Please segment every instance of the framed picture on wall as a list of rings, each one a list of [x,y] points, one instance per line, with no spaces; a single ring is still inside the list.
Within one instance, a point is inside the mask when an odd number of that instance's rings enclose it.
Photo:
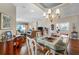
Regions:
[[[1,24],[0,22],[1,25],[0,26],[1,28],[0,29],[10,29],[11,27],[11,17],[7,15],[0,13],[0,20]]]
[[[69,31],[69,22],[64,22],[66,23],[57,23],[56,25],[56,29],[58,27],[59,28],[61,32],[65,32]]]

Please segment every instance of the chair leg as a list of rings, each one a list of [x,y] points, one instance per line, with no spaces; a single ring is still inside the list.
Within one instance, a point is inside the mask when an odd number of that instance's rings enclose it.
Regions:
[[[64,52],[64,55],[67,55],[68,54],[66,49]]]
[[[47,55],[48,55],[49,51],[49,50],[44,54]]]
[[[49,55],[51,53],[53,55],[55,55],[55,51],[51,49],[49,50],[45,53],[45,55]]]

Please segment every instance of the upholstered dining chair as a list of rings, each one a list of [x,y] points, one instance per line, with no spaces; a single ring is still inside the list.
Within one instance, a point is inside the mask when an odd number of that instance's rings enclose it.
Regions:
[[[26,40],[24,36],[18,36],[14,38],[14,54],[17,55],[24,54],[23,51],[23,50],[25,46],[24,46],[26,42]]]
[[[67,36],[63,37],[62,35],[61,37],[62,41],[61,39],[62,42],[61,42],[55,46],[62,47],[60,48],[65,50],[63,50],[55,51],[55,54],[60,55],[67,55],[67,50],[69,41],[69,37]],[[61,44],[62,44],[62,45],[61,46]],[[65,46],[62,46],[63,45]]]

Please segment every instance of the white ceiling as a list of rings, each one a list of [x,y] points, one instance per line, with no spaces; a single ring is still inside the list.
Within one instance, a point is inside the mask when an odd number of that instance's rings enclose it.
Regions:
[[[41,5],[45,8],[52,8],[58,5],[63,4],[61,3],[40,3],[40,5]]]
[[[61,3],[56,4],[58,3],[44,3],[40,4],[42,3],[37,4],[27,3],[16,3],[14,4],[16,7],[16,21],[19,22],[31,22],[35,20],[37,20],[44,19],[43,14],[45,11],[45,9],[52,8],[60,4]]]

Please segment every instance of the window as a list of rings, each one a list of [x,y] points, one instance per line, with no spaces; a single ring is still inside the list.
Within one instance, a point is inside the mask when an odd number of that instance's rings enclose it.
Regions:
[[[60,23],[56,24],[56,30],[57,28],[60,29],[60,31],[64,32],[69,30],[69,23],[68,22],[66,23]]]
[[[20,32],[21,33],[25,33],[25,28],[24,24],[17,24],[16,26],[16,30]]]

